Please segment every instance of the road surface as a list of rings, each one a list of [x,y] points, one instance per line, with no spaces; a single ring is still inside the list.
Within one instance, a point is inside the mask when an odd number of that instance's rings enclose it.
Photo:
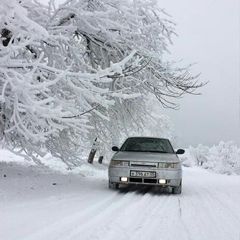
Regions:
[[[118,190],[108,190],[106,167],[103,166],[99,174],[95,171],[92,175],[87,176],[70,174],[54,173],[32,167],[28,169],[16,165],[2,164],[0,168],[0,195],[1,199],[0,206],[0,240],[158,240],[162,239],[167,240],[240,240],[240,176],[230,176],[215,174],[199,168],[183,168],[183,191],[181,195],[174,195],[167,191],[160,191],[154,187],[124,187]]]

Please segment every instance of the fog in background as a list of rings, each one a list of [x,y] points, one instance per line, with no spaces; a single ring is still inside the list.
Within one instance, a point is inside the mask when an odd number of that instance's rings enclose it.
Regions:
[[[159,5],[163,8],[172,16],[172,20],[177,24],[176,29],[178,36],[173,39],[174,45],[169,48],[171,55],[166,58],[174,60],[182,60],[180,65],[192,63],[197,63],[191,69],[192,74],[202,73],[198,80],[205,82],[209,82],[206,86],[198,90],[203,94],[199,96],[186,96],[179,101],[180,105],[180,110],[163,110],[164,113],[169,116],[175,127],[175,134],[180,137],[181,146],[186,147],[190,145],[195,146],[200,143],[211,146],[216,145],[222,140],[225,141],[235,140],[239,144],[240,133],[239,124],[240,100],[239,95],[240,91],[239,80],[239,10],[239,0],[233,0],[230,1],[222,0],[215,1],[211,0],[203,0],[199,1],[195,0],[160,0]]]

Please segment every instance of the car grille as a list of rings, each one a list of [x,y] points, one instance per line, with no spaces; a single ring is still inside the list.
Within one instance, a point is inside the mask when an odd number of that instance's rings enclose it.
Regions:
[[[153,179],[139,178],[131,178],[130,177],[129,182],[136,183],[143,183],[156,184],[157,183],[157,179]]]
[[[158,163],[154,163],[142,162],[130,162],[130,166],[135,167],[157,167]]]

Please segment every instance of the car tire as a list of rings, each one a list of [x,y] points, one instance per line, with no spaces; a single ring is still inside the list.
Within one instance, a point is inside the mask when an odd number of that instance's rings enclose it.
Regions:
[[[119,184],[117,183],[115,183],[109,182],[109,188],[112,189],[118,189],[119,188]]]
[[[182,190],[182,181],[178,187],[173,187],[172,189],[172,193],[175,194],[181,194]]]

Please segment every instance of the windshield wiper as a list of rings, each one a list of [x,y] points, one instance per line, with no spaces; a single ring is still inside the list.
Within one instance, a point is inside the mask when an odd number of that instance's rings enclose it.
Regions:
[[[142,150],[125,150],[123,151],[134,152],[142,152],[155,153],[168,153],[170,152],[162,151],[156,151]]]
[[[169,152],[163,151],[145,151],[148,152],[161,153],[167,153]]]

